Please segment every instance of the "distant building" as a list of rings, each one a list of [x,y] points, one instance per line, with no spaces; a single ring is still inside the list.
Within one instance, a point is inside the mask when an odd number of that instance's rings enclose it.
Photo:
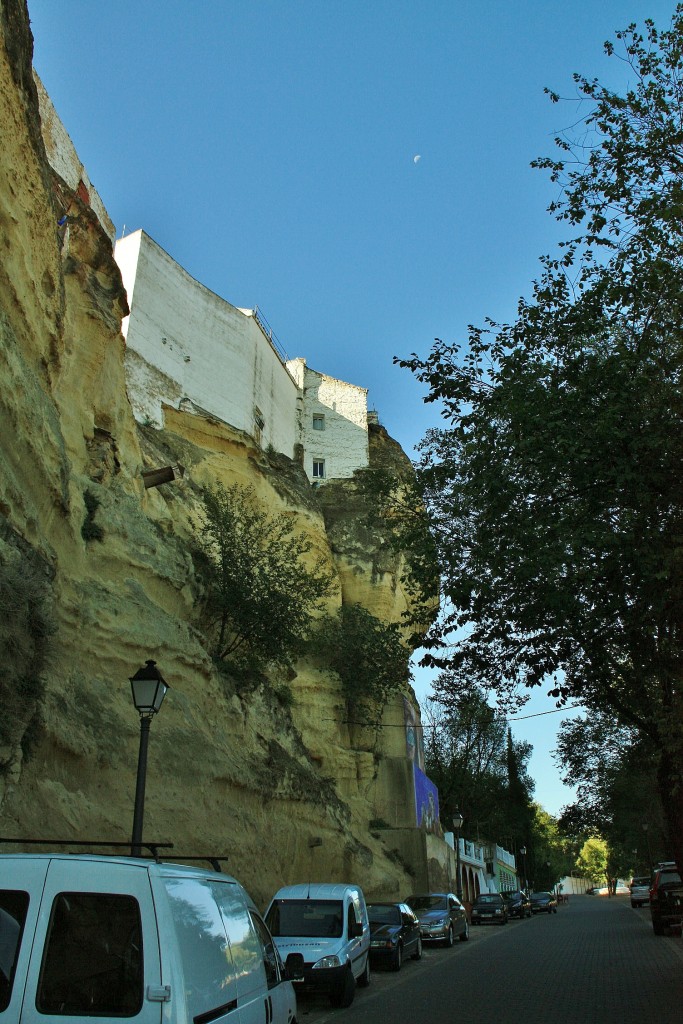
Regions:
[[[367,390],[310,369],[303,358],[287,360],[257,310],[237,308],[195,280],[143,231],[139,230],[115,242],[115,255],[127,293],[131,313],[121,325],[127,343],[126,374],[130,401],[137,421],[161,428],[164,423],[163,406],[211,415],[250,435],[263,448],[270,446],[291,458],[300,458],[311,482],[351,477],[355,470],[369,465]]]

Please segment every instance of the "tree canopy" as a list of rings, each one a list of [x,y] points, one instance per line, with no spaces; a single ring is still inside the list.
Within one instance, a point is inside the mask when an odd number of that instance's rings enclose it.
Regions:
[[[659,32],[651,21],[619,31],[605,51],[626,61],[632,82],[621,94],[579,74],[574,77],[580,105],[574,130],[557,138],[559,157],[536,160],[558,185],[559,196],[549,209],[570,231],[558,254],[544,257],[530,299],[522,299],[513,323],[470,327],[466,344],[436,342],[429,355],[398,360],[430,388],[427,399],[440,405],[446,425],[427,434],[422,445],[419,480],[442,561],[446,612],[431,634],[432,658],[448,664],[452,687],[483,686],[511,695],[517,687],[547,684],[558,701],[578,700],[589,708],[609,712],[648,741],[658,758],[658,782],[668,826],[671,851],[683,865],[683,489],[679,478],[682,461],[683,276],[683,5],[677,7],[669,29]]]
[[[205,491],[203,497],[203,518],[198,531],[199,548],[196,561],[204,586],[203,609],[214,657],[219,660],[230,659],[255,669],[272,664],[285,664],[304,648],[314,616],[331,586],[331,575],[320,559],[310,558],[311,541],[294,529],[291,517],[284,513],[272,514],[260,506],[253,488],[227,487],[218,485]]]
[[[531,751],[530,745],[513,741],[504,717],[489,706],[483,693],[474,690],[445,702],[430,701],[422,713],[425,738],[425,766],[428,776],[439,787],[441,819],[447,829],[456,809],[463,815],[466,835],[496,842],[510,850],[529,842],[534,812],[531,800],[534,785],[526,769]]]

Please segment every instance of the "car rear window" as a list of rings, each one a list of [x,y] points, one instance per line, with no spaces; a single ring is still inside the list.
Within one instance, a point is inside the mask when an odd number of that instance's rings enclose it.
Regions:
[[[0,889],[0,1011],[6,1010],[10,1001],[23,930],[29,903],[29,895],[26,891]]]
[[[138,902],[133,896],[104,893],[63,892],[57,895],[53,903],[36,998],[37,1009],[44,1014],[63,1016],[105,1016],[128,1017],[136,1015],[142,1007],[143,986],[142,930]]]

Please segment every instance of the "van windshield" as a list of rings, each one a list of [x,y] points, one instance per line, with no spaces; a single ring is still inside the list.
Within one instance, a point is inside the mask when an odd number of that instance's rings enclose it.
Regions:
[[[341,937],[343,933],[343,909],[342,902],[338,900],[275,900],[269,910],[266,921],[272,936],[289,936],[321,938],[326,937]]]

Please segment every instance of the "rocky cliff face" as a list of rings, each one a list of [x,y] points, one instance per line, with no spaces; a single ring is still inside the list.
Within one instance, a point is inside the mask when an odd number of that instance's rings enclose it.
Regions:
[[[0,730],[0,829],[4,836],[130,840],[139,730],[127,679],[148,658],[155,658],[172,689],[151,728],[144,838],[174,843],[174,854],[221,854],[261,905],[285,881],[345,879],[359,880],[372,895],[400,895],[411,880],[368,827],[375,813],[369,796],[376,767],[373,753],[352,745],[337,679],[318,664],[297,664],[295,678],[276,679],[245,694],[216,672],[195,625],[196,582],[188,545],[201,487],[214,482],[250,484],[269,508],[289,511],[336,574],[330,611],[344,600],[358,601],[386,620],[397,620],[405,607],[400,559],[386,553],[381,537],[338,521],[328,530],[320,499],[294,462],[259,450],[250,438],[208,418],[167,410],[165,431],[136,427],[126,395],[121,319],[128,307],[108,233],[84,191],[49,168],[31,66],[32,44],[24,2],[3,0],[0,10],[0,248],[0,579],[0,613],[8,623],[0,637],[6,669],[0,690],[6,720]],[[142,471],[178,463],[186,467],[185,478],[145,491]],[[35,606],[46,595],[54,624],[40,687],[35,670],[46,638]],[[397,447],[379,431],[372,444],[388,457]],[[294,704],[282,699],[282,681],[292,690]]]

